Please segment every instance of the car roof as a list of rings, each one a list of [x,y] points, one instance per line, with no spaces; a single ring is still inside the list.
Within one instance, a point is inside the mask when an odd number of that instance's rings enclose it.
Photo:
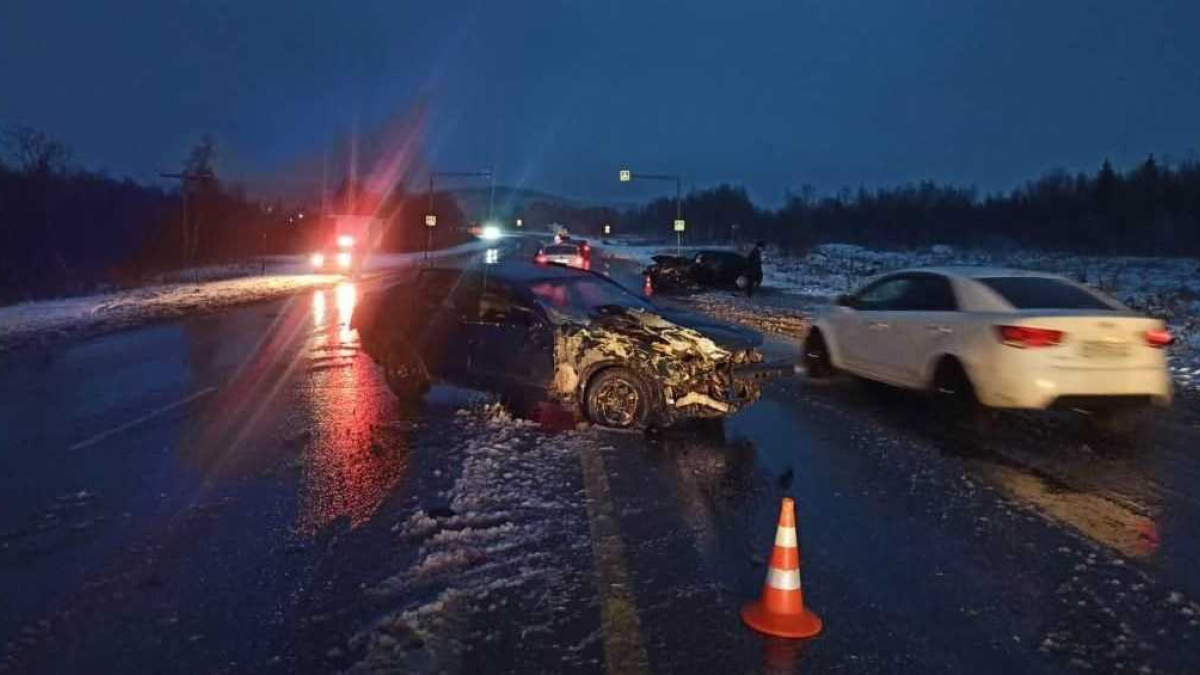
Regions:
[[[938,266],[910,268],[890,272],[882,276],[889,276],[906,273],[927,273],[936,274],[948,277],[955,277],[967,279],[980,279],[1000,277],[1024,277],[1058,279],[1063,279],[1062,275],[1057,274],[1012,268],[981,266],[951,266]]]

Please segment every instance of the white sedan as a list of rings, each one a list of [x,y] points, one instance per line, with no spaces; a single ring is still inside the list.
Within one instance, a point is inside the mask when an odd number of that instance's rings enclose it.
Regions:
[[[1168,406],[1173,395],[1164,348],[1173,342],[1162,321],[1142,316],[1116,301],[1062,276],[996,268],[947,267],[905,270],[876,277],[855,293],[840,297],[835,305],[816,312],[805,345],[805,366],[810,377],[826,377],[839,370],[895,386],[929,391],[960,404],[981,403],[989,407],[1019,409],[1069,408],[1088,412],[1100,420],[1125,421],[1126,413],[1152,405]]]

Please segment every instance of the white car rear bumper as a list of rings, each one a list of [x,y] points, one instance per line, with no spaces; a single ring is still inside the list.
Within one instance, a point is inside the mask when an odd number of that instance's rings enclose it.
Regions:
[[[1165,368],[1152,367],[1127,369],[1121,368],[1102,369],[1088,368],[1043,367],[1036,369],[1007,369],[984,373],[980,373],[981,377],[973,377],[978,398],[984,405],[1001,408],[1044,409],[1056,406],[1082,407],[1082,402],[1092,400],[1096,406],[1132,404],[1142,401],[1146,403],[1165,406],[1170,404],[1173,395],[1171,379]]]

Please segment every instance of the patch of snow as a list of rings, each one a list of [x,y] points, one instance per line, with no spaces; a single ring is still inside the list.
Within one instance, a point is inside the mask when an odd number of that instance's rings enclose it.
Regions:
[[[0,350],[61,336],[106,331],[152,321],[172,318],[285,296],[299,291],[331,285],[343,277],[334,275],[270,275],[185,284],[165,284],[109,293],[57,300],[30,302],[0,307]]]
[[[566,559],[587,558],[589,548],[587,516],[579,504],[564,501],[574,492],[562,488],[579,480],[579,450],[594,443],[587,433],[548,435],[539,431],[535,423],[514,418],[502,405],[491,403],[458,410],[455,424],[465,431],[460,475],[445,495],[449,501],[446,518],[436,518],[423,509],[413,514],[398,527],[401,547],[420,546],[416,562],[367,591],[380,602],[399,597],[405,605],[385,614],[350,640],[348,647],[357,660],[349,672],[458,672],[465,647],[501,638],[489,615],[510,602],[535,605],[539,610],[524,620],[522,631],[555,634],[558,626],[572,620],[578,608],[566,600],[575,588]],[[571,544],[560,544],[565,532]]]

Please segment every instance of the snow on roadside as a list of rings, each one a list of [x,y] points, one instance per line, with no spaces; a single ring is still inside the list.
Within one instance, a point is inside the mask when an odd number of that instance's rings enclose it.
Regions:
[[[979,265],[1035,270],[1060,274],[1095,287],[1139,311],[1164,319],[1178,342],[1170,349],[1169,366],[1174,380],[1183,389],[1200,390],[1200,259],[1190,258],[1082,255],[1024,250],[995,251],[938,245],[908,250],[877,250],[850,244],[824,244],[800,256],[769,247],[764,257],[764,294],[751,301],[731,293],[712,292],[691,296],[688,301],[722,319],[745,323],[766,332],[794,335],[806,329],[805,316],[815,305],[829,302],[839,294],[854,290],[873,275],[911,267],[955,265]],[[671,246],[614,246],[604,248],[607,255],[649,264],[651,256],[675,252]],[[707,247],[684,247],[692,251]]]
[[[65,337],[91,335],[129,327],[153,321],[172,319],[195,313],[219,311],[230,307],[280,298],[301,291],[329,286],[345,278],[337,274],[313,274],[307,256],[284,255],[264,257],[251,261],[176,271],[159,277],[154,285],[77,297],[22,303],[0,307],[0,352],[33,344],[41,344]],[[404,267],[421,261],[424,252],[408,253],[380,253],[372,255],[364,269],[368,273]],[[492,245],[485,242],[473,241],[455,247],[432,251],[429,258],[440,259],[480,253]]]
[[[466,433],[460,475],[445,495],[449,508],[418,510],[396,527],[402,549],[420,546],[416,561],[367,592],[378,598],[403,597],[407,605],[383,616],[349,640],[348,651],[356,660],[349,673],[458,672],[469,644],[486,644],[509,638],[503,631],[552,635],[564,634],[563,625],[578,618],[580,607],[570,599],[590,577],[571,562],[586,560],[590,552],[586,514],[568,486],[579,484],[579,452],[590,445],[587,432],[552,435],[541,433],[533,422],[514,419],[498,403],[457,411],[457,426]],[[571,663],[582,645],[562,645],[563,671],[578,670],[583,663]],[[514,626],[503,617],[519,610],[524,618],[520,626]]]
[[[336,275],[305,275],[258,276],[188,284],[168,284],[95,295],[57,300],[30,302],[0,307],[0,351],[68,336],[100,333],[152,321],[179,317],[198,312],[210,312],[237,305],[278,298],[303,290],[331,285],[343,277]]]

